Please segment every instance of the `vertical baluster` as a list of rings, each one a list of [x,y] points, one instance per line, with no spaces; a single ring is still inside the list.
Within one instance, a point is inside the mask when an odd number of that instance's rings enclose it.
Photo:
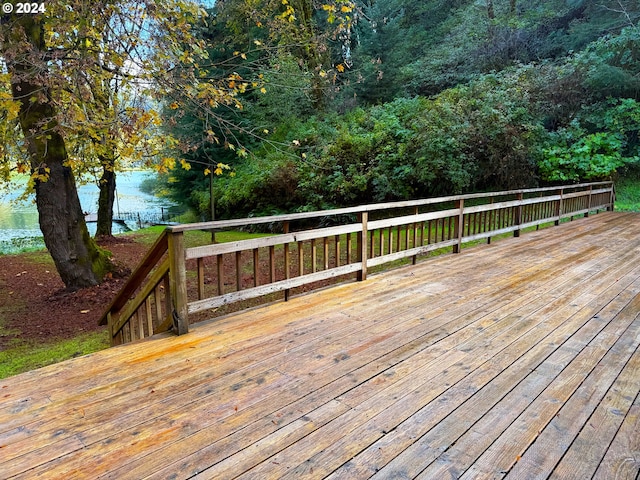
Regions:
[[[275,247],[273,246],[269,246],[269,283],[273,283],[274,282],[276,277],[275,272]]]
[[[312,239],[311,244],[311,249],[312,273],[315,273],[317,270],[317,250],[316,239]]]
[[[283,247],[284,249],[284,259],[285,279],[290,279],[290,255],[289,244],[285,243]],[[283,232],[287,235],[289,232],[289,228],[290,224],[289,221],[283,221]],[[290,293],[290,289],[284,289],[284,300],[288,301]]]
[[[361,269],[357,274],[357,279],[360,281],[366,280],[367,274],[367,260],[368,246],[367,242],[369,238],[368,221],[368,212],[363,212],[359,214],[358,219],[362,227],[362,231],[358,233],[357,243],[358,249],[357,258],[358,262],[361,262]],[[373,241],[369,242],[373,245]]]
[[[235,260],[236,282],[236,291],[242,290],[242,251],[235,251]]]
[[[155,318],[156,325],[160,325],[163,321],[162,311],[161,294],[161,289],[160,284],[154,289],[155,312],[156,320]],[[155,333],[155,329],[152,324],[153,333]]]
[[[123,335],[123,343],[128,343],[132,341],[131,328],[130,323],[131,325],[131,320],[130,318],[123,327],[122,331]]]
[[[152,336],[153,334],[153,318],[151,300],[151,293],[145,300],[145,307],[147,324],[147,328],[148,336]]]
[[[418,246],[419,238],[418,227],[419,229],[422,224],[423,223],[415,221],[413,225],[413,247],[417,247]],[[414,215],[417,216],[419,215],[419,207],[415,206],[417,207],[414,207]],[[415,260],[414,263],[415,265]]]
[[[375,256],[375,231],[371,231],[367,233],[367,234],[369,238],[369,241],[367,245],[370,247],[369,257],[367,258],[374,258]]]
[[[168,274],[163,277],[163,283],[165,298],[165,315],[167,319],[171,318],[172,314],[172,302],[171,297],[170,284],[169,275]]]
[[[198,300],[205,298],[204,287],[204,258],[197,258],[197,269],[198,291]]]
[[[324,270],[328,270],[329,268],[329,242],[328,237],[324,237],[323,240],[323,248],[324,266]]]
[[[217,279],[218,295],[224,295],[224,261],[222,253],[217,255],[216,254],[217,274]]]
[[[456,206],[459,210],[459,213],[457,217],[457,221],[454,226],[454,230],[453,234],[457,239],[457,244],[453,246],[453,253],[460,253],[461,249],[462,241],[464,234],[464,199],[460,199],[456,201]]]
[[[253,252],[253,286],[256,287],[260,284],[258,279],[260,270],[259,269],[259,249],[254,247]]]
[[[144,319],[145,319],[142,311],[141,310],[143,307],[142,304],[136,313],[137,319],[138,337],[139,339],[143,339],[145,337],[144,332]]]
[[[302,240],[297,242],[298,252],[298,275],[300,276],[304,275],[304,248]]]

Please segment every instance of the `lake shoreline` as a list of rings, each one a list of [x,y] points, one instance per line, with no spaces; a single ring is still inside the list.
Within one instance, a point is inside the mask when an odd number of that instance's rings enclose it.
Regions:
[[[20,200],[28,179],[26,175],[14,183],[15,191],[0,195],[0,255],[43,249],[45,246],[39,226],[38,211],[32,199]],[[114,217],[118,218],[129,217],[132,221],[114,222],[114,234],[135,230],[150,223],[145,221],[143,225],[137,219],[148,218],[152,216],[162,217],[164,213],[176,208],[175,204],[164,198],[157,197],[141,190],[140,186],[145,179],[153,175],[153,171],[143,170],[128,170],[117,175],[116,201],[114,203]],[[94,215],[97,210],[99,191],[97,185],[90,183],[78,186],[78,192],[83,212]],[[89,234],[94,235],[96,224],[88,221]]]

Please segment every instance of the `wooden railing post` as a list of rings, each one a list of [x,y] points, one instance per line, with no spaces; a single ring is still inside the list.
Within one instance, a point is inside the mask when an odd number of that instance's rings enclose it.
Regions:
[[[561,188],[559,193],[560,195],[560,199],[559,199],[556,211],[556,216],[559,218],[554,223],[555,226],[558,226],[560,223],[560,216],[562,215],[563,211],[563,195],[564,189]]]
[[[285,279],[290,279],[290,255],[289,244],[285,243],[283,246],[284,254],[284,273]],[[290,228],[290,221],[283,221],[283,233],[288,235]],[[284,300],[288,302],[290,295],[290,289],[284,289]]]
[[[169,269],[169,279],[173,310],[172,312],[174,328],[177,334],[181,335],[188,332],[188,321],[187,294],[184,237],[183,232],[170,232],[168,239]]]
[[[368,212],[362,212],[358,214],[358,220],[362,226],[362,231],[358,233],[357,239],[358,257],[358,261],[362,263],[362,266],[357,275],[357,279],[360,281],[366,280],[367,274],[368,243]]]
[[[584,215],[585,219],[587,217],[589,217],[589,213],[591,208],[592,202],[592,194],[593,186],[591,185],[589,185],[589,193],[588,198],[587,211]]]
[[[610,186],[611,190],[610,197],[610,203],[608,208],[607,206],[607,211],[614,211],[615,197],[615,185],[612,181]]]
[[[413,226],[413,246],[414,248],[418,246],[418,223],[414,223]],[[413,255],[412,258],[412,264],[415,265],[417,264],[417,255]],[[417,207],[414,207],[414,214],[416,217],[419,213],[419,207],[415,206]],[[409,248],[408,245],[407,243],[407,248]]]
[[[457,238],[457,244],[453,246],[453,253],[460,253],[462,245],[462,239],[464,232],[464,199],[460,199],[456,201],[456,206],[459,210],[458,220],[454,227],[454,237]]]
[[[516,218],[515,221],[517,226],[520,226],[522,223],[522,205],[521,203],[517,206],[516,214]],[[514,237],[520,237],[521,230],[519,228],[515,230],[514,231]],[[523,193],[518,193],[517,196],[517,200],[520,202],[523,200]]]

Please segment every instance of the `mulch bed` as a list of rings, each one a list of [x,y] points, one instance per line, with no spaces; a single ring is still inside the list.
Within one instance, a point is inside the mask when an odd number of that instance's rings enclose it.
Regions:
[[[116,237],[99,241],[101,246],[111,251],[119,271],[97,286],[72,292],[66,290],[52,263],[39,262],[29,255],[12,255],[0,256],[0,314],[5,334],[0,334],[0,349],[13,338],[28,342],[41,343],[47,341],[72,338],[82,333],[97,331],[106,327],[99,327],[98,322],[106,307],[112,300],[123,284],[130,270],[134,268],[147,251],[148,246],[134,241],[129,237]]]

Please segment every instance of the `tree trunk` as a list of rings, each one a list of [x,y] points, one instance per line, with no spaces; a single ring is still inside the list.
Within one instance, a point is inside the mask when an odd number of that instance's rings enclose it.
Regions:
[[[112,236],[113,210],[113,206],[115,198],[116,180],[116,176],[114,170],[114,162],[107,159],[102,159],[103,173],[99,185],[99,193],[97,217],[97,222],[96,237]]]
[[[490,21],[494,21],[495,19],[495,12],[493,2],[493,0],[487,0],[487,15]]]
[[[37,15],[12,16],[9,34],[5,35],[2,50],[11,77],[13,98],[20,103],[19,119],[30,159],[40,225],[46,246],[66,287],[70,289],[78,289],[98,284],[111,266],[107,255],[96,246],[88,232],[77,192],[74,175],[69,166],[65,143],[55,116],[55,109],[47,83],[47,64],[45,58],[44,32]]]
[[[495,37],[495,20],[496,20],[494,7],[493,0],[487,0],[487,9],[488,25],[488,29],[489,37],[492,41]]]

